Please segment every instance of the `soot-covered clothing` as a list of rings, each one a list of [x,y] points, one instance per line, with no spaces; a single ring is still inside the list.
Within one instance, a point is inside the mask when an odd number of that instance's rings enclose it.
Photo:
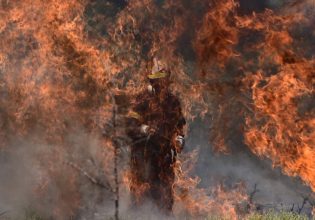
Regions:
[[[132,141],[131,146],[131,160],[132,186],[131,191],[135,196],[136,204],[142,199],[138,197],[150,197],[162,210],[171,211],[173,204],[173,193],[172,186],[174,182],[174,169],[173,165],[176,159],[176,154],[180,152],[183,146],[175,139],[179,136],[184,137],[183,128],[185,124],[185,120],[182,114],[179,99],[169,92],[165,94],[162,99],[157,95],[145,92],[137,96],[135,101],[131,109],[127,122],[127,133]],[[148,127],[149,132],[143,132],[142,127],[144,125]],[[146,186],[143,194],[139,193],[142,186]]]

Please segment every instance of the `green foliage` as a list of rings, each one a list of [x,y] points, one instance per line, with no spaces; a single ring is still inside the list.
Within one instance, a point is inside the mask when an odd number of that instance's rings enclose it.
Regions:
[[[206,219],[207,220],[229,220],[232,218],[226,217],[221,217],[215,216],[211,216]]]
[[[248,220],[309,220],[309,218],[308,217],[304,215],[300,215],[295,213],[289,212],[276,212],[270,211],[272,212],[263,213],[265,214],[260,214],[256,213],[251,215],[246,219]]]
[[[261,213],[253,213],[246,217],[242,218],[241,217],[238,219],[247,220],[311,220],[305,215],[301,215],[296,213],[288,212],[281,212],[269,211],[271,212]],[[222,217],[212,216],[207,216],[209,217],[204,220],[229,220],[233,218]],[[315,218],[312,219],[315,220]]]
[[[23,220],[45,220],[39,216],[36,212],[28,210],[29,211],[26,211],[25,215],[25,219]]]

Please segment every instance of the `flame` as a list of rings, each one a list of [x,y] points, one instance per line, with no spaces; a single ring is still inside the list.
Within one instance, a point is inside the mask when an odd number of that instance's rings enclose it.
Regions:
[[[223,216],[232,219],[239,219],[240,215],[239,211],[237,210],[237,206],[248,200],[245,190],[245,188],[242,184],[238,184],[232,189],[227,189],[222,185],[218,185],[217,187],[209,189],[205,188],[199,188],[198,185],[201,179],[197,177],[191,177],[190,173],[192,170],[197,159],[198,151],[196,150],[191,153],[186,155],[178,160],[175,166],[176,174],[176,180],[173,187],[174,187],[175,200],[177,201],[174,212],[179,215],[183,208],[191,216]]]
[[[314,129],[315,122],[312,112],[308,112],[302,109],[304,106],[299,106],[304,99],[312,95],[313,87],[312,71],[314,63],[304,63],[285,65],[277,75],[265,77],[260,73],[252,76],[252,92],[255,115],[252,117],[247,117],[246,122],[247,128],[245,132],[245,140],[247,144],[254,153],[260,156],[266,156],[272,159],[275,166],[281,166],[285,173],[294,176],[299,176],[315,190],[315,163],[312,159],[315,155],[314,147],[315,133]]]
[[[133,175],[130,171],[126,171],[123,175],[122,179],[124,184],[124,187],[125,185],[130,193],[132,191],[134,197],[131,199],[135,199],[136,200],[135,203],[139,204],[143,203],[143,201],[145,197],[145,195],[148,191],[150,187],[150,186],[148,183],[144,182],[139,182]]]
[[[39,158],[45,158],[45,160],[38,159],[39,166],[44,170],[46,178],[39,178],[40,192],[40,198],[44,207],[48,199],[52,208],[51,215],[58,219],[67,219],[71,216],[75,216],[81,204],[81,196],[78,190],[79,184],[79,174],[65,171],[63,163],[67,158],[71,150],[65,140],[68,133],[72,131],[75,123],[85,126],[90,132],[97,131],[102,127],[97,117],[102,117],[102,121],[108,120],[111,116],[103,107],[107,100],[98,98],[106,96],[107,91],[103,89],[107,81],[106,77],[116,72],[117,67],[113,64],[105,66],[110,63],[108,53],[100,50],[89,42],[84,31],[83,12],[85,3],[76,1],[36,1],[12,1],[2,2],[0,7],[1,21],[1,41],[0,46],[1,68],[1,92],[6,93],[1,99],[1,106],[6,106],[0,117],[6,119],[1,132],[3,151],[14,151],[8,147],[13,133],[18,138],[29,139],[44,146],[50,146],[46,151],[40,153]],[[55,190],[59,190],[60,194],[51,193]],[[54,198],[49,198],[50,194],[55,195]],[[110,169],[107,163],[104,167]],[[111,149],[107,143],[105,147]]]
[[[206,68],[217,63],[221,67],[223,67],[226,61],[232,57],[237,55],[233,48],[238,42],[238,31],[237,27],[233,26],[233,22],[236,9],[238,5],[235,1],[231,0],[225,0],[223,1],[213,1],[213,3],[206,14],[203,19],[202,24],[197,33],[196,38],[194,44],[200,65]]]
[[[303,105],[307,104],[307,99],[313,96],[314,74],[314,60],[305,58],[298,54],[294,46],[297,42],[292,37],[290,33],[292,26],[298,22],[308,23],[307,19],[300,13],[278,16],[268,9],[262,14],[258,15],[254,15],[249,18],[240,18],[238,19],[242,28],[244,27],[258,31],[262,31],[264,35],[264,41],[256,46],[254,50],[262,50],[259,56],[259,61],[258,65],[261,69],[256,73],[244,77],[243,80],[247,86],[250,81],[251,85],[250,88],[253,107],[251,111],[245,118],[245,142],[252,151],[259,156],[271,158],[275,167],[280,165],[285,173],[292,176],[298,176],[314,190],[314,178],[315,164],[311,158],[314,156],[314,112],[303,109]],[[270,75],[265,67],[269,65],[279,66],[277,72]],[[281,28],[276,27],[281,23]]]
[[[207,82],[208,91],[218,94],[218,98],[214,98],[213,104],[219,108],[209,111],[213,114],[212,129],[212,140],[216,151],[228,153],[234,136],[238,136],[243,131],[245,143],[253,153],[261,157],[269,157],[273,162],[274,166],[280,166],[287,175],[298,176],[314,190],[314,163],[311,159],[314,155],[314,110],[305,108],[314,95],[314,59],[307,56],[308,49],[302,52],[296,47],[302,43],[293,37],[292,33],[297,24],[310,25],[313,18],[306,16],[302,10],[293,11],[288,10],[278,14],[271,10],[265,10],[264,12],[241,16],[235,13],[233,7],[226,11],[226,15],[232,15],[231,22],[227,23],[224,17],[217,15],[207,19],[207,27],[214,26],[220,21],[221,29],[229,30],[229,34],[219,36],[223,46],[218,50],[210,41],[199,45],[200,57],[216,58],[214,63],[206,60],[206,64],[210,63],[213,67],[205,66],[202,62],[200,65],[204,72],[202,76]],[[227,68],[228,63],[238,75],[229,73],[230,69],[216,69],[216,66]],[[223,59],[215,55],[221,55],[221,50],[226,51],[229,51]],[[220,4],[232,5],[233,1],[227,1]],[[215,51],[214,55],[207,55],[207,51]],[[242,42],[242,38],[248,39],[249,43]],[[225,11],[221,10],[211,13],[218,14]],[[210,40],[213,34],[209,31]]]

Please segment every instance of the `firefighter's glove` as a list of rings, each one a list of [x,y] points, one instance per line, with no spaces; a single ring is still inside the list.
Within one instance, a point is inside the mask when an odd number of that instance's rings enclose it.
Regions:
[[[155,94],[155,90],[152,85],[148,85],[148,87],[147,88],[149,93],[151,94]]]
[[[175,140],[178,144],[180,147],[181,148],[183,148],[185,144],[185,141],[184,136],[180,135],[178,135],[175,139]]]
[[[146,135],[150,133],[149,132],[150,129],[148,125],[142,124],[140,128],[141,133]]]
[[[151,135],[155,133],[156,131],[155,129],[147,125],[143,124],[142,124],[140,128],[141,133],[145,135]]]

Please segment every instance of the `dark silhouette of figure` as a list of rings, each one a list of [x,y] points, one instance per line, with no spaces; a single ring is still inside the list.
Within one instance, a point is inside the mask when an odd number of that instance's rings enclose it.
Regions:
[[[183,129],[186,122],[183,116],[178,98],[171,93],[169,89],[169,74],[165,69],[161,69],[156,72],[154,72],[148,76],[150,83],[148,90],[140,93],[135,99],[130,109],[127,119],[127,134],[132,141],[131,148],[131,165],[132,182],[131,191],[134,198],[134,205],[139,205],[145,198],[149,198],[153,200],[159,208],[167,213],[171,213],[174,200],[172,187],[174,182],[175,175],[174,170],[174,165],[177,153],[181,152],[184,145],[184,138]]]

